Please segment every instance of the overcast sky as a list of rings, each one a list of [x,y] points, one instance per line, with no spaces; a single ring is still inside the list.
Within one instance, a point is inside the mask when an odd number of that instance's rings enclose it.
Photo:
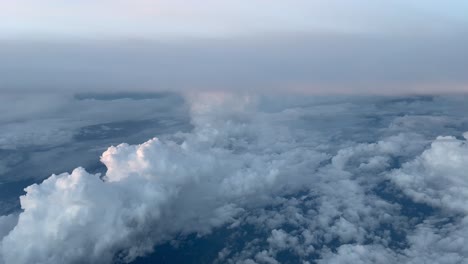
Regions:
[[[468,2],[460,0],[441,1],[413,0],[380,1],[362,0],[344,1],[332,0],[312,1],[292,0],[188,1],[114,0],[91,1],[27,0],[10,1],[0,0],[0,39],[2,63],[0,67],[0,90],[107,90],[225,89],[290,90],[311,92],[356,93],[434,93],[467,91],[468,47]]]

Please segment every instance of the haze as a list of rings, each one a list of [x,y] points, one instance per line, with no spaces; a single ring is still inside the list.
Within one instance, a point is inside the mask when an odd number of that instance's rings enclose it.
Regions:
[[[22,0],[0,2],[0,58],[0,89],[6,91],[91,91],[140,90],[149,91],[170,90],[219,89],[268,92],[273,91],[291,91],[311,93],[356,94],[448,93],[467,91],[468,45],[468,17],[465,13],[468,8],[466,1],[372,1],[368,0],[350,1],[206,1],[151,1],[145,0],[93,1]]]

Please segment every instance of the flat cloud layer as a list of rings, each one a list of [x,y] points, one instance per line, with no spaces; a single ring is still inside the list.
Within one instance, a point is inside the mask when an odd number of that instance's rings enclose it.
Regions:
[[[139,91],[235,90],[265,92],[279,91],[327,94],[436,94],[468,92],[467,66],[468,20],[464,10],[468,9],[466,0],[424,0],[380,2],[369,0],[342,1],[336,0],[247,0],[204,1],[158,0],[80,1],[68,2],[51,0],[0,1],[0,16],[4,20],[0,25],[0,91],[71,91],[75,92],[128,90]]]
[[[250,37],[161,41],[149,40],[106,40],[44,41],[12,40],[0,41],[0,55],[4,63],[0,66],[0,92],[13,92],[52,91],[57,93],[96,91],[104,92],[127,91],[186,91],[215,90],[270,93],[283,92],[309,94],[439,94],[468,92],[468,78],[466,72],[468,57],[464,47],[468,45],[466,29],[456,33],[420,34],[397,36],[381,34],[325,34],[287,33],[269,34]]]
[[[89,173],[83,168],[50,177],[41,183],[29,186],[21,200],[22,212],[0,217],[1,256],[4,263],[95,263],[130,262],[153,251],[155,245],[178,240],[194,233],[203,238],[222,228],[231,230],[214,261],[220,263],[280,263],[284,262],[355,263],[418,263],[432,261],[439,263],[463,263],[468,257],[468,249],[465,242],[468,234],[466,199],[468,180],[464,173],[467,165],[467,139],[459,136],[468,129],[468,121],[463,114],[466,109],[466,98],[436,97],[422,97],[389,99],[376,97],[347,99],[328,97],[289,98],[244,96],[220,92],[187,96],[193,130],[153,139],[138,145],[122,144],[108,148],[100,157],[107,170],[103,175]],[[434,136],[459,132],[453,136]]]

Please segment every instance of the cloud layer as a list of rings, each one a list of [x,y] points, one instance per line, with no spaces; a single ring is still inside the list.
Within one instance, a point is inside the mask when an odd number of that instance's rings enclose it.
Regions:
[[[276,0],[261,0],[189,1],[111,0],[66,2],[53,0],[0,2],[0,17],[4,18],[0,26],[0,91],[112,91],[213,90],[274,91],[329,94],[434,94],[468,92],[467,68],[468,20],[464,12],[468,7],[466,1],[396,0],[389,3],[376,3],[370,0],[341,1],[337,0],[292,0],[287,2]]]
[[[127,91],[181,91],[185,92],[205,90],[268,93],[329,94],[383,94],[387,95],[412,94],[439,94],[468,92],[466,69],[468,56],[464,49],[468,44],[468,39],[465,33],[444,32],[436,34],[425,34],[400,37],[383,35],[286,33],[222,39],[193,39],[189,41],[117,40],[38,41],[1,41],[0,55],[4,62],[0,67],[0,91],[5,93],[42,91],[65,92],[99,91],[104,92]]]
[[[130,262],[153,251],[155,245],[178,240],[182,243],[192,233],[203,239],[221,228],[227,228],[223,246],[214,262],[223,263],[281,263],[285,262],[354,263],[418,263],[434,260],[439,263],[463,263],[468,257],[466,242],[468,231],[467,211],[465,203],[468,180],[463,173],[466,169],[468,144],[462,133],[468,130],[468,121],[463,115],[466,98],[434,97],[394,98],[336,98],[317,97],[297,98],[259,97],[221,93],[187,95],[193,130],[151,139],[139,145],[122,144],[108,148],[100,157],[107,170],[103,175],[89,173],[83,168],[50,177],[41,183],[29,186],[21,200],[22,212],[0,217],[1,256],[4,263],[95,263]],[[419,121],[435,129],[419,126]],[[449,132],[455,136],[435,136]]]

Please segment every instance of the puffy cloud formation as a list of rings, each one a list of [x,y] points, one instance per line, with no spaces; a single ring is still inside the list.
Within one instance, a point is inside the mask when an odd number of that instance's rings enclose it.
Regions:
[[[107,166],[107,172],[104,176],[90,174],[80,167],[67,174],[53,175],[40,184],[26,187],[27,194],[21,198],[21,206],[24,211],[20,214],[17,226],[2,240],[2,254],[6,263],[86,263],[109,262],[117,257],[127,261],[150,251],[154,244],[168,239],[177,234],[197,232],[201,234],[210,232],[212,228],[233,220],[235,216],[256,202],[263,203],[269,200],[271,195],[286,191],[290,192],[302,187],[304,175],[296,172],[303,167],[313,168],[326,159],[326,155],[285,142],[291,139],[283,132],[261,129],[260,117],[253,116],[246,120],[234,121],[218,110],[217,106],[238,103],[234,99],[209,96],[198,100],[193,106],[195,128],[193,133],[177,134],[174,139],[163,142],[155,138],[140,145],[123,144],[110,148],[102,154],[101,161]],[[234,117],[245,109],[241,106],[233,113]],[[220,105],[205,105],[217,99]]]
[[[387,138],[376,143],[361,144],[339,150],[328,165],[321,167],[313,177],[315,181],[304,194],[284,200],[276,207],[252,213],[246,217],[246,225],[253,225],[267,237],[266,242],[255,238],[244,245],[240,252],[225,254],[234,246],[226,248],[217,260],[221,263],[280,263],[289,261],[309,263],[314,260],[320,263],[465,263],[468,258],[468,248],[465,243],[468,238],[468,217],[465,210],[465,204],[461,202],[465,197],[467,178],[464,172],[467,166],[466,157],[466,140],[460,140],[453,137],[439,137],[419,156],[403,164],[400,169],[388,173],[390,164],[395,158],[412,157],[421,141],[414,137],[397,136]],[[397,183],[396,186],[413,200],[405,200],[394,190],[391,198],[382,191],[386,176]],[[442,211],[425,212],[423,203]]]
[[[408,195],[416,201],[427,203],[433,206],[445,209],[458,211],[461,213],[468,214],[468,177],[467,173],[468,159],[468,133],[464,133],[464,139],[458,139],[452,136],[440,136],[432,143],[430,148],[425,151],[417,158],[413,161],[403,165],[401,169],[394,172],[391,177],[394,182]]]
[[[380,246],[370,245],[366,246],[362,245],[344,245],[339,247],[336,254],[330,252],[326,253],[319,263],[340,264],[363,263],[361,264],[368,263],[368,264],[375,263],[395,263],[398,259],[394,252],[384,247]]]
[[[130,262],[153,251],[154,246],[194,234],[201,239],[208,238],[222,227],[226,232],[223,246],[213,260],[217,263],[380,263],[421,263],[433,261],[439,263],[462,263],[468,259],[468,221],[466,205],[468,179],[464,174],[468,165],[467,140],[455,137],[437,137],[426,128],[443,124],[449,132],[464,133],[466,118],[456,114],[467,105],[450,98],[410,99],[390,102],[372,98],[360,98],[350,101],[337,98],[264,98],[216,93],[187,95],[190,108],[192,130],[151,139],[138,145],[124,143],[107,149],[100,158],[107,169],[102,175],[90,173],[82,168],[49,177],[41,183],[29,186],[21,200],[22,213],[0,216],[0,263],[99,263]],[[438,117],[430,118],[428,112],[438,112]],[[405,109],[409,114],[402,116],[399,109]],[[421,107],[425,114],[418,114]],[[417,126],[421,122],[427,126]]]
[[[412,259],[411,263],[423,263],[427,262],[442,263],[466,263],[468,258],[468,210],[468,177],[467,173],[468,167],[468,133],[464,132],[462,140],[452,136],[440,136],[432,143],[430,147],[414,160],[405,164],[399,169],[390,174],[390,178],[410,197],[417,202],[425,203],[442,210],[441,217],[433,217],[418,225],[416,231],[408,237],[411,247],[405,251]]]

